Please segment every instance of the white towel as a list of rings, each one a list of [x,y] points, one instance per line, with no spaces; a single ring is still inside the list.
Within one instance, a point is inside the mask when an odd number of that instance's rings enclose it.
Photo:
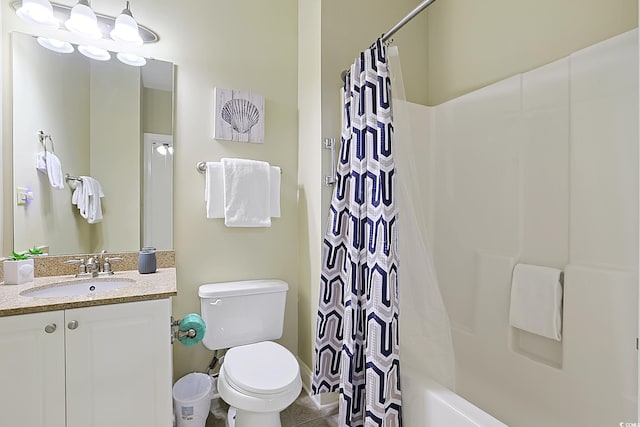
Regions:
[[[45,151],[37,153],[36,162],[36,169],[40,172],[47,175],[50,183],[53,188],[60,189],[64,189],[64,180],[62,172],[61,163],[59,159],[55,154]]]
[[[270,186],[269,190],[270,196],[270,217],[281,217],[280,206],[280,196],[281,174],[281,169],[278,167],[270,166],[270,180],[269,184]]]
[[[205,189],[206,217],[210,219],[221,218],[225,218],[224,199],[224,176],[222,163],[218,162],[207,162],[206,165]],[[281,217],[280,202],[281,168],[274,166],[270,166],[270,217]]]
[[[103,218],[101,203],[101,199],[104,195],[100,183],[94,178],[87,176],[80,176],[81,181],[79,182],[72,195],[72,203],[78,207],[81,216],[86,219],[89,224],[93,224],[101,222]]]
[[[206,212],[206,218],[224,218],[224,176],[222,163],[218,162],[206,162],[205,192]]]
[[[561,341],[562,315],[562,289],[560,281],[561,270],[553,268],[522,264],[518,264],[514,269],[512,279],[510,313],[510,324],[514,327],[555,340]]]
[[[269,164],[265,162],[241,159],[230,159],[222,158],[224,178],[224,199],[225,225],[229,227],[271,227],[270,210],[270,173]]]

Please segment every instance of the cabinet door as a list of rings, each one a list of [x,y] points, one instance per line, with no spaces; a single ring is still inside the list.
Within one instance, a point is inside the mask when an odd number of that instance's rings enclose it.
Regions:
[[[64,315],[62,311],[0,317],[0,425],[15,427],[65,427],[65,382]]]
[[[172,388],[170,325],[170,299],[166,299],[65,310],[67,385],[67,427],[172,427]]]

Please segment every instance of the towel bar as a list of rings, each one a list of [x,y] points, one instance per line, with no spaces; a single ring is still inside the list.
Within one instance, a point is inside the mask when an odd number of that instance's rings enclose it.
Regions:
[[[206,162],[201,161],[196,164],[196,168],[199,173],[205,173],[206,171]],[[280,168],[280,172],[282,175],[282,168]]]
[[[83,181],[82,178],[74,176],[72,176],[68,173],[66,173],[65,176],[65,181],[69,182],[70,181],[77,181],[81,182]]]

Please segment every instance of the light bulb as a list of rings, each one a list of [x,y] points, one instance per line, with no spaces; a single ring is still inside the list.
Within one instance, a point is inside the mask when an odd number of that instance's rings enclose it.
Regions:
[[[87,0],[81,0],[71,9],[70,18],[65,23],[66,28],[73,33],[92,39],[101,39],[102,34],[97,25],[97,18],[94,12],[88,5]]]
[[[87,45],[78,45],[78,51],[85,56],[89,58],[101,61],[107,61],[111,59],[110,53],[106,50],[98,47]]]
[[[70,53],[74,51],[73,46],[69,42],[63,41],[57,39],[41,37],[38,37],[37,40],[40,45],[46,48],[55,52],[62,53]]]
[[[164,156],[169,155],[173,155],[173,148],[171,145],[167,144],[161,144],[156,147],[156,151],[161,155]]]
[[[59,22],[54,18],[52,4],[47,0],[23,0],[22,5],[19,9],[16,10],[16,14],[23,20],[31,24],[35,24],[49,28],[59,28]]]
[[[115,56],[122,62],[128,65],[135,66],[144,66],[146,63],[146,59],[138,55],[131,53],[120,52]]]
[[[134,19],[130,10],[128,0],[125,8],[115,21],[114,29],[110,33],[110,37],[115,40],[120,42],[138,46],[143,44],[143,41],[139,33],[139,28],[137,23]]]

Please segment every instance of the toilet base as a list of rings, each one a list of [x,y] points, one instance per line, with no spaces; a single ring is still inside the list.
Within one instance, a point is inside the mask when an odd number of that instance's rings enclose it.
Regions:
[[[259,413],[243,411],[231,406],[228,412],[228,427],[253,427],[257,426],[264,427],[282,427],[280,419],[280,412]]]

